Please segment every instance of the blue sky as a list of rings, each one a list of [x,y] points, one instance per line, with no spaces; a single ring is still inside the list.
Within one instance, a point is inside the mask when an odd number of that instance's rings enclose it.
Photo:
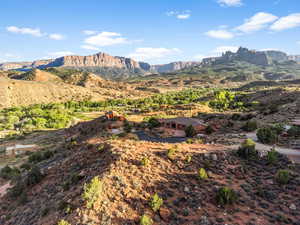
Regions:
[[[154,64],[180,60],[200,60],[204,57],[219,55],[222,51],[235,50],[239,45],[259,50],[264,49],[277,49],[285,51],[291,54],[300,54],[300,7],[299,0],[108,0],[42,0],[2,0],[0,11],[0,61],[29,61],[39,59],[54,58],[67,54],[88,55],[101,51],[113,55],[129,57]]]

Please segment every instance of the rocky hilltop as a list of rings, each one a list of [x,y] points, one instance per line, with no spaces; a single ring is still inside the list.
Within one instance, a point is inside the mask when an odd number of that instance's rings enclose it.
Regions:
[[[266,51],[262,51],[250,50],[246,48],[240,47],[236,53],[229,51],[225,53],[220,57],[216,57],[208,58],[203,59],[203,64],[220,64],[229,63],[235,61],[244,61],[255,65],[262,66],[266,66],[271,65],[276,62],[285,62],[292,59],[285,53],[280,51],[270,50]]]
[[[150,68],[154,71],[156,71],[160,73],[171,72],[183,69],[190,67],[196,66],[201,64],[201,62],[191,62],[193,61],[187,62],[179,61],[177,62],[173,62],[168,64],[154,65]]]

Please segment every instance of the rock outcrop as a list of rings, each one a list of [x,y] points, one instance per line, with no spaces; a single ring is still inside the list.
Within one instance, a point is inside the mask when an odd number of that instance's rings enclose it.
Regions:
[[[183,69],[190,67],[196,66],[201,64],[201,62],[186,62],[181,61],[177,62],[173,62],[168,64],[154,65],[151,68],[152,70],[160,73],[171,72]]]
[[[225,53],[220,57],[215,57],[207,58],[203,59],[202,63],[206,65],[209,64],[216,64],[229,63],[235,61],[242,61],[250,63],[255,65],[262,66],[266,66],[271,65],[277,62],[281,63],[290,60],[288,55],[286,53],[279,51],[272,50],[264,51],[260,51],[250,50],[246,48],[240,47],[236,53],[229,51]]]

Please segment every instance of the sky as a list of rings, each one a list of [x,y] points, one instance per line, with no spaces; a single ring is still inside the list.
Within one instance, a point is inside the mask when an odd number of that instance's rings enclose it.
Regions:
[[[166,63],[174,61],[199,61],[203,58],[219,55],[228,50],[236,51],[239,46],[260,50],[272,49],[284,51],[290,54],[300,54],[300,7],[299,0],[108,0],[2,0],[0,11],[0,62],[29,61],[40,59],[56,58],[65,55],[91,55],[101,51],[114,56],[124,56],[154,64]]]

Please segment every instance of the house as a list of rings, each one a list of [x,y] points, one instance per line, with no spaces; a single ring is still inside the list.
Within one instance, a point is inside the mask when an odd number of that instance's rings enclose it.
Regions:
[[[161,127],[168,129],[178,130],[185,131],[186,128],[190,126],[192,126],[198,134],[199,133],[204,132],[207,126],[203,121],[194,118],[182,117],[177,117],[179,118],[163,119],[159,119],[159,121],[161,125]]]

